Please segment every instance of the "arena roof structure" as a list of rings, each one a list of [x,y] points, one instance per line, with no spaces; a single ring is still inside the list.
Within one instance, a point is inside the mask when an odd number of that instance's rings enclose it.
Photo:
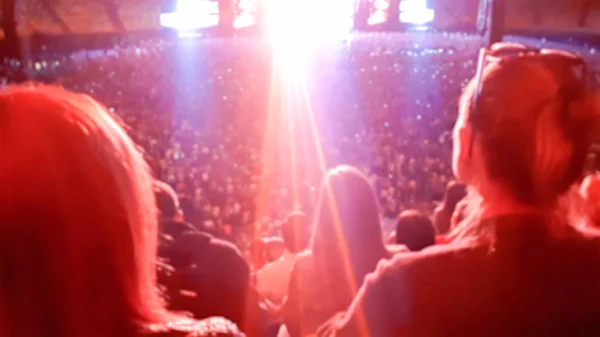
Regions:
[[[14,6],[17,31],[19,36],[27,36],[35,33],[50,34],[85,34],[131,32],[161,29],[160,16],[163,7],[172,0],[10,0],[2,2],[1,13]],[[508,25],[521,28],[525,26],[547,26],[551,23],[563,27],[582,27],[600,30],[600,0],[505,0],[506,4]],[[458,24],[472,24],[481,0],[428,0],[429,6],[435,10],[437,24],[441,26],[450,26]],[[8,16],[0,14],[3,19]]]
[[[104,0],[92,1],[70,0],[12,0],[16,2],[14,6],[18,35],[27,36],[38,32],[46,34],[74,34],[109,33],[160,29],[159,17],[163,0]],[[3,4],[3,12],[7,7]]]

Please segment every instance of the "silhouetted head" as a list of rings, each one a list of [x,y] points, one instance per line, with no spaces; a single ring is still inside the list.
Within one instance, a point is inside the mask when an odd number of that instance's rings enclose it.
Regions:
[[[432,221],[426,216],[420,212],[415,210],[408,210],[401,213],[398,218],[396,228],[396,243],[405,246],[412,251],[418,251],[427,247],[435,244],[435,230]]]
[[[159,212],[160,219],[167,220],[176,220],[181,214],[181,210],[179,200],[176,193],[172,187],[165,183],[161,181],[156,180],[153,185],[156,200],[156,204]]]
[[[156,292],[155,273],[157,226],[155,201],[152,191],[152,179],[147,166],[130,138],[105,108],[92,98],[52,87],[19,86],[7,88],[0,93],[0,225],[0,272],[3,282],[0,292],[0,333],[4,336],[97,336],[120,335],[132,330],[137,323],[156,322],[166,315]]]

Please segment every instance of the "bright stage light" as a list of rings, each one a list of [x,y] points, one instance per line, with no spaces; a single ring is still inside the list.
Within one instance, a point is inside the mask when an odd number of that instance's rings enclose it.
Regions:
[[[368,21],[368,25],[376,25],[384,23],[388,20],[388,13],[390,5],[388,0],[375,0],[373,4],[374,12],[369,16]],[[359,1],[365,1],[361,0]]]
[[[287,46],[296,45],[346,37],[352,27],[353,23],[354,5],[352,1],[344,0],[267,0],[267,5],[269,34],[275,44],[283,44]]]
[[[427,8],[426,0],[404,0],[400,2],[400,21],[404,23],[408,23],[412,24],[421,25],[434,21],[434,10]]]
[[[176,29],[180,31],[189,31],[217,26],[219,21],[219,17],[218,2],[207,0],[178,0],[177,2],[176,11],[171,13],[164,13],[160,15],[160,20],[161,26]]]
[[[255,17],[257,9],[256,0],[240,0],[238,5],[240,12],[239,16],[236,17],[233,24],[234,28],[238,29],[251,26],[256,23],[256,17]]]

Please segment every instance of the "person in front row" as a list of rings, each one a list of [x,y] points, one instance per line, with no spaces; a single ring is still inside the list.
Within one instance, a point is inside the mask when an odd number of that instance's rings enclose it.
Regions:
[[[600,336],[600,238],[597,233],[580,226],[585,216],[570,206],[576,192],[571,188],[581,176],[588,147],[599,120],[598,96],[585,85],[585,64],[576,56],[557,51],[537,51],[522,45],[500,44],[482,52],[480,74],[466,88],[460,100],[459,115],[454,128],[453,169],[460,182],[470,185],[475,193],[469,196],[469,213],[457,229],[458,233],[450,245],[432,247],[418,254],[398,255],[390,261],[382,261],[375,272],[367,276],[358,294],[346,312],[334,317],[318,331],[321,336]]]
[[[75,94],[59,88],[40,86],[16,86],[3,89],[0,93],[0,230],[0,335],[5,337],[84,336],[88,337],[119,336],[125,337],[160,336],[242,336],[234,324],[224,319],[197,321],[166,310],[156,288],[157,214],[152,187],[153,181],[147,165],[126,132],[104,107],[88,96]]]

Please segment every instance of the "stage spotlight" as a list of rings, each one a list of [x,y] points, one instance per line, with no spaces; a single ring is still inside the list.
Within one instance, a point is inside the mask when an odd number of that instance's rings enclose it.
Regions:
[[[373,3],[373,11],[370,15],[368,19],[368,25],[378,25],[388,21],[390,3],[389,0],[375,0]],[[363,1],[365,0],[360,0]]]
[[[187,32],[217,26],[219,22],[219,15],[218,2],[207,0],[178,0],[177,3],[175,12],[163,13],[160,16],[160,20],[161,26],[169,28],[175,29],[181,32]]]
[[[256,0],[240,0],[238,6],[239,10],[239,14],[233,22],[234,28],[239,29],[251,26],[256,24],[257,4]],[[257,1],[263,1],[259,0]]]
[[[269,35],[275,40],[289,44],[302,44],[306,42],[317,42],[325,40],[340,39],[346,38],[353,25],[354,5],[352,1],[344,0],[266,0],[269,24]]]
[[[405,23],[419,25],[423,25],[432,22],[434,19],[434,10],[427,8],[427,0],[402,0],[400,3],[400,22]]]

